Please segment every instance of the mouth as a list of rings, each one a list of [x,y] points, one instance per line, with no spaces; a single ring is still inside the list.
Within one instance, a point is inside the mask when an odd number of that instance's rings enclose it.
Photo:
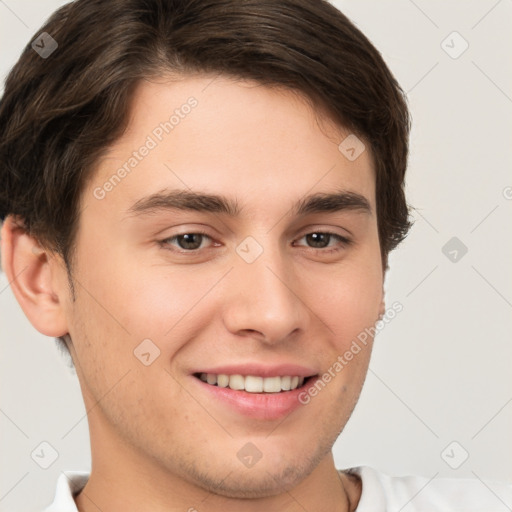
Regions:
[[[210,373],[198,372],[193,374],[194,377],[211,386],[254,394],[280,394],[301,389],[307,386],[309,382],[317,378],[319,374],[307,376],[288,375],[264,377],[255,375],[227,374],[216,374]]]
[[[252,362],[241,362],[235,365],[213,366],[209,368],[196,368],[189,374],[192,381],[193,388],[197,390],[199,396],[203,396],[206,404],[218,410],[220,414],[266,421],[270,421],[282,419],[292,412],[300,408],[304,411],[302,396],[306,392],[306,388],[312,385],[319,377],[318,369],[313,366],[309,367],[304,365],[289,363],[260,364]],[[305,414],[297,411],[299,415]]]

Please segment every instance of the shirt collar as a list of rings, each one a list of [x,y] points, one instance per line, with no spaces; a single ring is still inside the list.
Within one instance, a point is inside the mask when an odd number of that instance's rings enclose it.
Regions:
[[[66,471],[67,472],[62,472],[57,481],[57,485],[54,500],[52,504],[43,511],[45,512],[79,512],[73,497],[76,495],[83,489],[89,478],[90,473],[86,472]]]

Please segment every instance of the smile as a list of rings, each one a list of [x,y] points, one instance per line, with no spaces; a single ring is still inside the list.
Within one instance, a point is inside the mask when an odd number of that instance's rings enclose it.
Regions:
[[[230,374],[224,373],[197,372],[190,375],[201,394],[205,394],[206,403],[213,407],[219,407],[230,414],[235,414],[258,420],[270,421],[282,419],[296,409],[306,410],[299,398],[304,389],[319,378],[319,374],[298,376],[286,375],[279,376],[243,375],[239,373]]]
[[[237,374],[233,375],[204,373],[194,375],[204,382],[214,386],[252,393],[279,393],[283,391],[287,391],[294,390],[303,385],[306,377],[292,376],[287,375],[283,376],[265,377],[250,375],[243,375]]]

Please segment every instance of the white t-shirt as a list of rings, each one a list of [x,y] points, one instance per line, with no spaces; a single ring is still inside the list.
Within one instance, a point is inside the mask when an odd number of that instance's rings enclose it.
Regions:
[[[512,485],[504,482],[482,481],[476,479],[444,478],[430,478],[418,476],[390,476],[368,466],[360,466],[347,470],[360,476],[362,483],[362,492],[356,512],[510,512],[512,508]],[[86,484],[89,474],[82,472],[67,472],[59,476],[54,502],[43,512],[78,512],[73,498]]]

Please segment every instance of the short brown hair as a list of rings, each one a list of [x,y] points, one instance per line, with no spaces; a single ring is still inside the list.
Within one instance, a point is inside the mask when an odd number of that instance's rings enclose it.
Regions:
[[[410,122],[405,96],[380,54],[363,34],[339,11],[325,0],[77,0],[59,9],[38,32],[49,34],[59,45],[52,54],[43,59],[29,43],[7,78],[0,108],[0,220],[10,213],[22,219],[26,230],[42,244],[61,255],[70,270],[78,222],[81,193],[99,158],[126,128],[129,106],[134,89],[141,79],[171,73],[212,73],[286,88],[301,93],[335,122],[368,142],[375,162],[377,217],[383,264],[387,269],[387,256],[405,237],[410,227],[404,189]]]

